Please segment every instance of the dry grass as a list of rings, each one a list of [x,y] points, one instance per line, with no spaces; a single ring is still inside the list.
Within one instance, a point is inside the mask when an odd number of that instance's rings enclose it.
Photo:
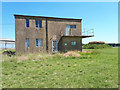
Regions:
[[[82,56],[82,54],[92,53],[92,51],[81,51],[83,52],[79,51],[75,50],[77,51],[69,51],[65,53],[58,53],[54,54],[42,53],[35,53],[23,54],[19,56],[19,55],[14,56],[10,57],[6,55],[4,55],[4,61],[6,57],[6,60],[9,60],[11,63],[11,59],[13,62],[13,58],[17,60],[17,62],[20,62],[24,60],[30,60],[34,61],[39,60],[46,60],[50,58],[61,57],[59,58],[66,57],[74,57],[81,58]]]
[[[82,53],[92,53],[92,51],[82,51]]]
[[[10,57],[6,55],[3,55],[2,68],[2,87],[5,88],[52,88],[117,88],[118,82],[118,53],[117,55],[118,52],[116,48],[112,48],[108,49],[104,49],[102,50],[100,49],[96,51],[93,50],[91,53],[86,50],[82,52],[78,51],[70,51],[66,53],[49,54],[41,53],[34,53],[18,56],[12,56]],[[78,53],[80,56],[80,58],[77,58]],[[64,55],[68,55],[68,57],[62,56]],[[21,60],[18,64],[18,59]],[[9,61],[11,60],[12,62]]]
[[[80,54],[78,52],[70,51],[66,52],[68,53],[63,54],[64,57],[68,57],[71,56],[80,58]]]
[[[47,60],[49,58],[53,58],[51,57],[56,56],[51,54],[45,53],[30,53],[28,54],[23,54],[20,56],[16,56],[16,57],[18,61],[19,62],[20,62],[24,60],[30,60],[34,61],[39,60]]]

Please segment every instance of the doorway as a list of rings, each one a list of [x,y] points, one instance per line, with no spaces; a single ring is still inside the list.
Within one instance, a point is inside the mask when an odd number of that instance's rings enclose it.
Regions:
[[[55,53],[59,50],[58,49],[57,40],[53,40],[52,43],[52,52]]]

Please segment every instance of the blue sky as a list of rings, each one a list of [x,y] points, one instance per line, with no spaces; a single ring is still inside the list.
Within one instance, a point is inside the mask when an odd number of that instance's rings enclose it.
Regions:
[[[15,39],[15,25],[14,14],[30,15],[41,16],[47,16],[71,18],[79,18],[83,19],[82,22],[82,29],[85,28],[94,28],[94,37],[90,38],[83,39],[83,43],[87,43],[90,41],[97,41],[114,42],[118,42],[118,3],[116,2],[73,2],[34,2],[2,2],[2,37],[4,38],[8,38]]]

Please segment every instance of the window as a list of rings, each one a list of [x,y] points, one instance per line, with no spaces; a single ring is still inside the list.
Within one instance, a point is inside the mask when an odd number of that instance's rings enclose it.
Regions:
[[[26,27],[29,27],[29,19],[26,19]]]
[[[42,28],[42,20],[36,20],[35,22],[36,24],[37,29],[38,28]]]
[[[72,29],[76,28],[76,25],[66,25],[66,35],[69,36],[70,36],[70,29]]]
[[[70,36],[70,25],[66,25],[66,35],[69,36]]]
[[[29,38],[26,38],[26,47],[29,47]]]
[[[36,27],[38,27],[38,20],[34,21],[36,22]]]
[[[65,46],[67,46],[67,43],[65,43]]]
[[[71,45],[76,45],[76,41],[72,42],[71,41]]]
[[[56,39],[56,35],[53,35],[53,39]]]
[[[76,25],[70,25],[71,30],[72,29],[76,28]]]
[[[42,47],[43,45],[43,40],[41,39],[36,39],[36,47]]]

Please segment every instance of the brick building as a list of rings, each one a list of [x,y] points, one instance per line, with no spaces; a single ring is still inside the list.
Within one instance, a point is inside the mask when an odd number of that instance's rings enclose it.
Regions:
[[[82,35],[81,24],[82,19],[78,19],[64,18],[48,17],[38,16],[18,15],[14,15],[15,17],[15,46],[16,52],[51,52],[63,51],[74,50],[78,50],[82,51],[82,38],[91,37],[94,35]]]

